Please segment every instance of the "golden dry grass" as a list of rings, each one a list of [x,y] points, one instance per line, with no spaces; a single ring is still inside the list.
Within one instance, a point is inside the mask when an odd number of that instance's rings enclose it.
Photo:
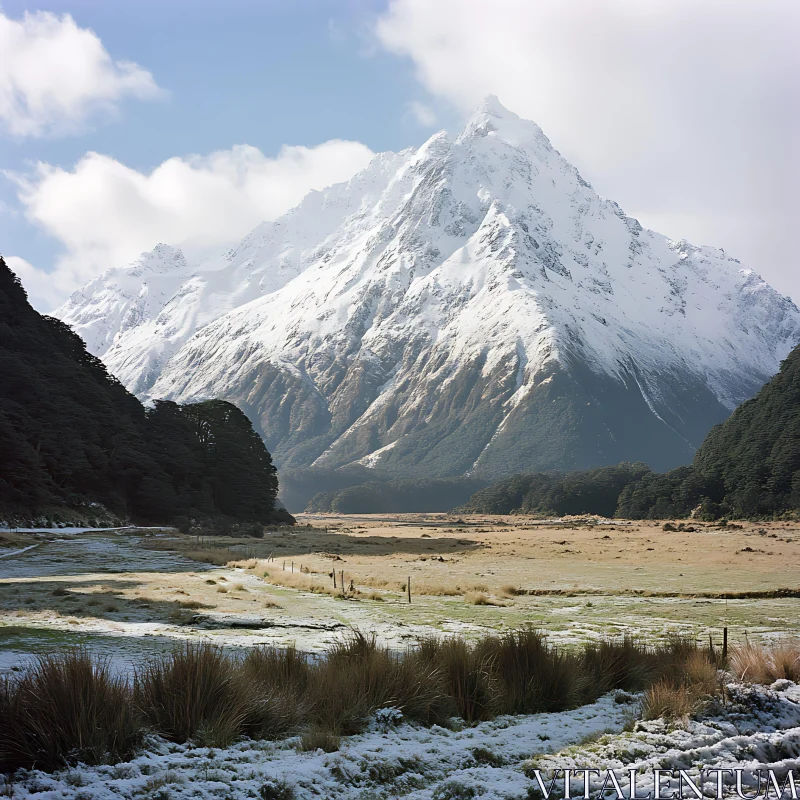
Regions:
[[[697,650],[691,652],[684,663],[683,668],[686,685],[690,686],[694,694],[701,697],[718,693],[720,686],[717,667],[711,661],[705,651]]]
[[[733,648],[730,658],[730,669],[739,680],[752,683],[768,685],[779,679],[800,680],[800,642],[794,641],[778,642],[770,647],[765,647],[751,643]]]
[[[473,516],[456,519],[445,514],[412,515],[299,516],[300,520],[314,525],[267,534],[263,540],[208,537],[199,549],[193,536],[157,539],[147,546],[176,549],[194,559],[215,565],[234,564],[253,571],[269,572],[269,580],[277,585],[325,594],[340,594],[339,577],[343,568],[347,590],[352,580],[356,590],[405,591],[406,575],[411,575],[413,595],[456,597],[475,591],[502,597],[591,594],[661,597],[759,597],[800,596],[795,576],[800,565],[800,525],[792,522],[744,523],[722,527],[714,523],[682,522],[684,530],[664,530],[662,521],[617,521],[601,524],[594,518],[567,518],[556,524],[522,516]],[[337,571],[337,590],[330,575]]]
[[[470,605],[483,606],[502,606],[505,604],[481,591],[472,591],[464,594],[464,601]]]
[[[718,648],[720,627],[728,624],[731,644],[742,640],[746,629],[753,640],[796,627],[800,529],[796,523],[745,524],[736,528],[693,523],[694,531],[664,531],[660,523],[615,521],[612,525],[570,519],[560,526],[524,517],[466,517],[463,524],[445,514],[314,518],[314,526],[268,533],[263,540],[210,537],[198,543],[196,537],[137,532],[143,546],[201,558],[212,571],[178,558],[174,571],[83,574],[79,563],[63,578],[0,579],[0,617],[5,624],[31,624],[57,629],[88,629],[106,614],[115,624],[140,621],[173,623],[172,610],[187,601],[214,606],[220,614],[252,614],[270,601],[284,607],[276,615],[289,624],[302,617],[364,623],[364,612],[346,604],[331,605],[329,599],[376,600],[367,612],[376,624],[417,623],[436,629],[453,619],[483,626],[533,624],[578,635],[610,635],[625,629],[641,631],[654,641],[667,630],[683,630],[706,638],[711,628]],[[775,599],[725,602],[706,599],[753,592]],[[472,605],[462,599],[474,593],[506,607]],[[407,604],[405,588],[410,575],[413,604]],[[577,608],[567,616],[562,612],[567,606]],[[240,582],[248,591],[233,588]]]
[[[309,584],[298,583],[298,573],[315,579],[313,590],[327,592],[332,588],[331,571],[344,569],[347,587],[352,579],[356,588],[402,592],[407,574],[411,576],[413,595],[460,596],[469,591],[509,597],[529,595],[598,593],[660,597],[745,595],[800,590],[795,578],[800,562],[800,526],[796,523],[742,523],[740,528],[698,522],[684,523],[690,530],[664,531],[662,521],[615,521],[604,525],[591,518],[567,519],[559,525],[525,517],[464,517],[463,524],[445,514],[422,515],[299,516],[302,521],[313,521],[314,527],[269,536],[245,547],[261,561],[271,553],[271,578],[283,586],[308,588]],[[253,558],[235,562],[250,569]]]
[[[676,684],[663,678],[657,682],[646,691],[642,703],[642,715],[644,719],[649,720],[663,718],[670,720],[680,720],[688,718],[695,708],[695,701],[688,687],[682,684]]]

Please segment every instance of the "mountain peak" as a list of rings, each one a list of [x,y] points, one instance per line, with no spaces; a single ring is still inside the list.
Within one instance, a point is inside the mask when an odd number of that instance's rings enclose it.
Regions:
[[[187,264],[185,257],[181,249],[162,243],[158,243],[151,251],[142,253],[131,265],[134,269],[138,267],[154,272],[166,272],[178,268],[184,268]]]
[[[523,147],[530,144],[539,145],[545,144],[548,149],[552,149],[549,141],[541,129],[535,122],[522,118],[505,107],[496,95],[488,95],[481,103],[469,118],[457,141],[461,142],[476,138],[493,136],[515,147]]]
[[[488,96],[455,142],[438,133],[419,149],[378,156],[352,180],[312,194],[281,218],[260,227],[219,263],[182,270],[117,274],[99,282],[58,313],[79,331],[123,383],[137,393],[184,401],[215,396],[246,406],[283,467],[338,466],[357,462],[399,473],[434,476],[570,469],[623,461],[646,461],[660,470],[688,462],[710,427],[757,391],[800,338],[800,311],[720,251],[672,241],[641,226],[613,202],[600,197],[548,142],[541,129]],[[177,254],[157,247],[167,264]]]
[[[502,104],[497,95],[491,94],[486,96],[478,107],[475,113],[483,112],[492,114],[498,117],[510,116],[515,118],[519,117]]]

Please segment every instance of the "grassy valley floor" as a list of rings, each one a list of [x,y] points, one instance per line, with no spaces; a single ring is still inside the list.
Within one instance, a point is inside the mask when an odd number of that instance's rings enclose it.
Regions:
[[[531,625],[549,631],[556,640],[571,642],[632,632],[649,640],[674,632],[719,640],[722,626],[728,626],[731,642],[795,634],[800,600],[800,525],[789,523],[727,525],[682,523],[693,530],[665,531],[662,523],[571,519],[551,523],[522,517],[460,517],[431,515],[300,517],[300,527],[267,533],[263,539],[197,538],[160,530],[16,533],[0,544],[0,669],[8,669],[31,653],[44,651],[56,644],[82,643],[129,666],[144,653],[163,650],[178,640],[203,638],[234,648],[263,643],[295,644],[303,650],[323,650],[350,625],[375,632],[386,643],[400,648],[429,633],[474,635]],[[407,603],[406,580],[411,577],[412,603]]]

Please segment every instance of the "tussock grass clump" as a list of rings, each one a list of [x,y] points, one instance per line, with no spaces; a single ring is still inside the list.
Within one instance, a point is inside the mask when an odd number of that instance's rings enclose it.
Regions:
[[[231,658],[219,647],[206,643],[186,643],[168,654],[152,659],[135,677],[134,690],[136,703],[149,724],[167,738],[176,742],[185,742],[198,735],[205,745],[224,746],[241,734],[247,714],[247,702],[238,673]]]
[[[298,749],[302,751],[311,751],[322,750],[327,753],[335,752],[339,749],[342,737],[328,729],[318,726],[314,726],[307,731],[301,736]]]
[[[452,703],[455,713],[469,723],[488,719],[500,712],[499,695],[499,688],[491,657],[473,644],[459,638],[452,637],[445,639],[428,639],[421,643],[418,654],[420,661],[439,671],[446,692]]]
[[[9,772],[21,767],[53,770],[74,763],[98,764],[118,761],[130,757],[143,738],[143,730],[126,681],[112,674],[108,661],[94,658],[83,648],[57,654],[41,656],[18,678],[10,678],[0,683],[0,771]]]
[[[251,711],[247,726],[252,734],[264,738],[278,738],[301,726],[308,716],[311,706],[308,692],[311,681],[312,669],[307,656],[292,645],[284,648],[262,646],[251,650],[242,663],[243,680],[249,687],[248,695],[259,698],[258,704],[250,707]]]
[[[781,643],[772,647],[770,651],[770,660],[773,666],[776,680],[782,678],[791,680],[797,682],[800,678],[800,645],[797,643]]]
[[[206,604],[196,600],[189,600],[185,601],[179,601],[178,605],[183,609],[190,610],[208,609],[215,607],[209,604]]]
[[[607,640],[589,644],[585,647],[582,659],[582,667],[587,676],[587,689],[585,696],[592,699],[614,689],[629,691],[638,691],[644,688],[660,667],[667,662],[660,659],[662,648],[650,649],[626,636],[619,640]]]
[[[531,713],[562,710],[578,706],[585,695],[586,679],[581,670],[581,661],[579,655],[560,650],[548,643],[542,633],[532,629],[524,629],[519,631],[506,633],[499,637],[489,637],[480,642],[479,649],[483,656],[490,662],[502,689],[501,705],[505,713]]]
[[[720,690],[720,682],[716,665],[710,659],[710,654],[706,651],[698,649],[689,655],[684,663],[684,674],[686,684],[690,686],[697,697],[716,695]]]
[[[319,663],[314,671],[313,710],[312,716],[318,725],[339,735],[347,735],[360,731],[369,715],[379,708],[393,707],[399,709],[405,717],[425,723],[441,722],[452,713],[451,704],[442,688],[440,675],[435,665],[426,662],[409,653],[396,653],[378,644],[374,635],[367,635],[359,631],[352,631],[346,638],[331,647],[324,662]]]
[[[674,720],[687,718],[695,708],[695,701],[687,685],[677,685],[667,679],[661,679],[651,686],[646,692],[642,702],[642,717],[647,720],[662,718]]]
[[[770,647],[757,646],[749,643],[733,649],[730,659],[730,669],[738,679],[746,682],[768,685],[779,679],[788,679],[796,682],[800,680],[800,641],[778,642]]]
[[[642,703],[642,714],[645,719],[665,718],[671,720],[685,719],[695,712],[703,701],[716,695],[722,690],[713,653],[685,640],[674,640],[664,649],[673,657],[662,661],[663,667],[661,676],[647,688]]]
[[[506,604],[492,597],[485,592],[481,591],[471,591],[464,594],[464,599],[468,604],[482,606],[497,606],[504,607]]]

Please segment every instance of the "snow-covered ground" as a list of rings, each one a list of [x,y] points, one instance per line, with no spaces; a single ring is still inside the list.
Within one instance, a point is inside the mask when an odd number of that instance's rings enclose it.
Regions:
[[[137,526],[95,527],[77,527],[73,526],[55,527],[31,527],[33,528],[0,526],[0,532],[13,532],[22,534],[27,533],[39,533],[46,534],[50,533],[71,535],[112,531],[155,530],[171,530],[171,528],[164,526],[147,527]]]
[[[628,695],[608,695],[593,704],[565,713],[505,717],[458,730],[404,724],[381,726],[376,720],[367,733],[343,739],[339,753],[299,752],[296,738],[277,743],[246,740],[226,749],[208,749],[151,739],[146,750],[128,763],[98,767],[77,766],[52,775],[34,771],[16,775],[14,798],[74,798],[78,800],[143,797],[174,798],[343,798],[414,798],[418,800],[459,800],[473,797],[513,800],[535,797],[535,768],[548,779],[554,769],[614,769],[627,797],[626,777],[631,766],[641,771],[636,784],[642,796],[653,789],[651,769],[683,769],[696,778],[702,768],[744,768],[743,788],[753,797],[748,785],[755,769],[774,769],[779,775],[800,765],[800,687],[786,680],[767,688],[730,685],[727,705],[715,707],[700,720],[670,726],[663,721],[634,722],[639,700]],[[289,786],[294,794],[270,793],[268,787]],[[706,792],[714,796],[714,776],[705,781]],[[595,781],[590,789],[593,796],[599,796],[601,786]],[[553,796],[564,796],[559,783]]]

